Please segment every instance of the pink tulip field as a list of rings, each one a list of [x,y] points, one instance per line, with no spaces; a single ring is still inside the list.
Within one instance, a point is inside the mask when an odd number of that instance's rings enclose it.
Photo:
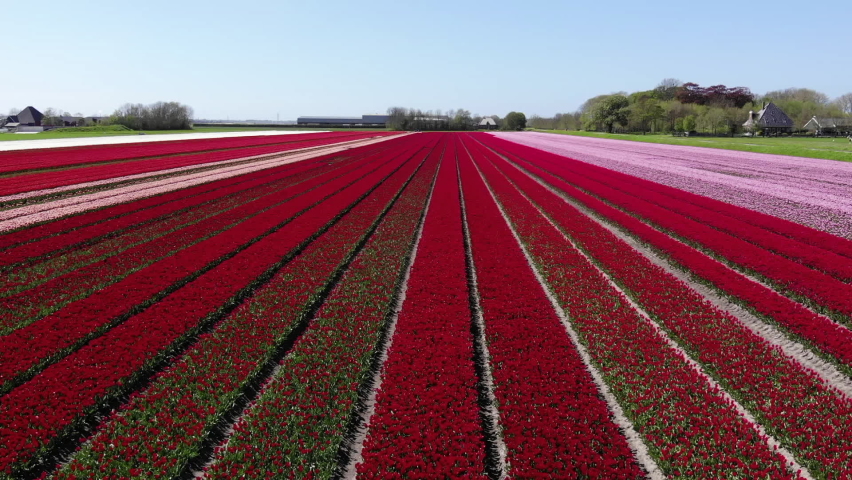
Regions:
[[[840,162],[537,133],[410,133],[353,131],[30,150],[0,154],[0,479],[264,479],[545,478],[608,479],[847,479],[852,470],[852,165]]]

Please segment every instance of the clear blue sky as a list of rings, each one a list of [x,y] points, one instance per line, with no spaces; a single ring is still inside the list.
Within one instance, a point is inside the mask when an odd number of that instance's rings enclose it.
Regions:
[[[705,85],[747,86],[757,93],[789,87],[809,87],[834,97],[852,91],[852,1],[660,1],[612,0],[527,2],[494,0],[415,1],[149,0],[137,2],[89,0],[5,1],[0,9],[4,45],[0,50],[0,112],[31,105],[43,110],[48,106],[85,114],[110,113],[121,104],[174,100],[193,106],[197,118],[264,119],[294,119],[300,115],[346,115],[380,112],[393,105],[441,110],[465,108],[474,113],[504,115],[511,110],[544,115],[575,110],[587,98],[604,93],[649,89],[668,76]]]

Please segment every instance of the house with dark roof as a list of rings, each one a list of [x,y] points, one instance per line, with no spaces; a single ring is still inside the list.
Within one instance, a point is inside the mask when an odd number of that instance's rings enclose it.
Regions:
[[[42,124],[43,114],[33,107],[32,106],[28,106],[17,115],[19,122],[21,126],[41,126]]]
[[[852,132],[852,118],[829,118],[815,116],[805,124],[803,128],[814,132],[815,135],[836,135],[841,134],[845,135]]]
[[[743,125],[748,130],[753,130],[758,129],[763,130],[765,135],[791,132],[794,126],[794,121],[776,105],[770,102],[757,112],[749,111],[749,118]]]

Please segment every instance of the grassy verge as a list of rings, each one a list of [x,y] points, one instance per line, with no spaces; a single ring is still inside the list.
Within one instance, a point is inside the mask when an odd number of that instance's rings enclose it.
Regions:
[[[662,144],[705,147],[732,150],[783,155],[852,162],[852,142],[844,138],[781,137],[775,138],[723,137],[676,137],[668,135],[607,134],[603,133],[579,131],[545,130],[532,130],[540,132],[610,139],[615,139]]]

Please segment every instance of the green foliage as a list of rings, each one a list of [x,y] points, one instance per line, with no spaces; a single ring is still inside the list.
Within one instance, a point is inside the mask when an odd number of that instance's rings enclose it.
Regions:
[[[131,132],[134,131],[122,125],[97,125],[99,126],[77,127],[69,127],[53,129],[49,132],[60,133],[86,133],[109,132]]]
[[[107,123],[113,125],[121,125],[134,130],[171,130],[192,129],[193,108],[176,102],[157,102],[149,105],[135,104],[126,104],[114,112]]]
[[[503,128],[505,130],[522,130],[526,128],[527,120],[525,114],[520,112],[516,112],[512,111],[505,116]]]
[[[605,129],[608,133],[612,133],[614,124],[626,125],[628,121],[630,103],[628,98],[622,95],[612,95],[599,102],[593,111],[592,118],[595,123],[603,125]]]
[[[764,97],[756,97],[745,87],[728,88],[723,85],[701,87],[695,84],[684,84],[675,78],[664,79],[655,89],[622,94],[599,95],[589,99],[573,114],[558,114],[551,118],[533,116],[529,124],[534,128],[548,129],[602,131],[612,132],[617,125],[620,132],[666,133],[686,131],[708,134],[726,135],[741,132],[743,123],[748,119],[749,111],[759,111],[765,101],[773,101],[792,118],[796,129],[801,129],[813,116],[835,118],[852,115],[852,93],[840,97],[832,101],[822,93],[807,89],[790,89],[770,92]],[[617,107],[614,114],[611,102],[620,97],[628,99],[626,118]]]
[[[578,112],[573,113],[558,113],[551,117],[543,117],[536,115],[531,116],[527,122],[527,126],[534,129],[557,130],[579,130],[582,126],[581,114]]]

